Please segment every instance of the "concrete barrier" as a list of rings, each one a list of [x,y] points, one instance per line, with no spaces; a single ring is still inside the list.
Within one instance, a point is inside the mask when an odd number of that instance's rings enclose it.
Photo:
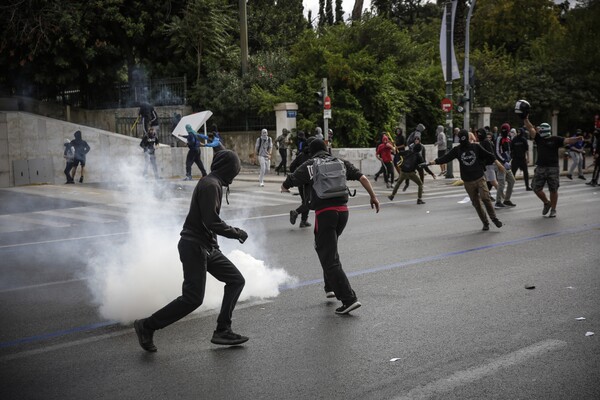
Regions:
[[[17,185],[36,183],[60,183],[65,181],[64,173],[65,163],[63,156],[65,139],[73,139],[74,131],[81,130],[83,139],[90,145],[91,150],[86,157],[85,182],[109,182],[122,180],[123,170],[132,168],[141,175],[144,162],[144,157],[139,138],[133,138],[98,129],[24,112],[0,112],[0,187],[9,187]],[[159,174],[163,177],[185,176],[185,161],[187,147],[160,146],[156,152]],[[202,160],[208,168],[212,159],[212,149],[202,149]],[[196,175],[197,168],[193,167]]]

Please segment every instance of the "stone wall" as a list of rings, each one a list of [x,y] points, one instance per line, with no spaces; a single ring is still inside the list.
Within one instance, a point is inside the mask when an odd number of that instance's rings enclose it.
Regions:
[[[0,112],[0,187],[8,187],[21,184],[40,183],[61,183],[65,181],[63,152],[65,139],[73,139],[74,131],[81,130],[83,139],[89,144],[91,150],[86,157],[85,182],[96,182],[119,181],[125,170],[133,169],[133,173],[141,174],[144,163],[144,157],[139,138],[132,138],[98,129],[23,112]],[[187,147],[160,146],[156,151],[157,163],[160,175],[167,178],[185,175],[185,159]],[[203,149],[203,161],[209,163],[212,158],[212,150]]]

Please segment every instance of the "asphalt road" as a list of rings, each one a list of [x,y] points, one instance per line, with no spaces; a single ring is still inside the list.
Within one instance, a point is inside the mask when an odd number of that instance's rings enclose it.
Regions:
[[[274,269],[283,269],[296,281],[282,284],[278,296],[242,300],[234,312],[234,329],[251,338],[243,347],[219,347],[209,342],[217,320],[214,307],[195,313],[154,335],[158,353],[147,354],[138,345],[131,323],[117,323],[101,306],[112,303],[115,316],[131,308],[122,292],[180,290],[180,266],[175,247],[193,185],[176,182],[147,183],[152,196],[136,187],[100,185],[38,186],[0,190],[0,399],[405,399],[600,399],[600,192],[578,181],[562,180],[557,219],[541,217],[541,202],[518,181],[513,200],[518,207],[497,212],[505,227],[484,233],[472,205],[459,203],[466,195],[463,188],[427,178],[424,205],[417,205],[414,185],[390,202],[382,182],[375,184],[382,206],[379,215],[370,209],[364,191],[351,200],[350,221],[339,242],[341,261],[363,306],[348,316],[333,315],[339,303],[325,298],[311,229],[290,225],[288,213],[300,197],[279,193],[279,180],[273,176],[262,189],[253,178],[235,181],[221,214],[227,223],[247,229],[250,238],[244,245],[222,238],[223,251],[241,250],[272,268],[263,275],[247,275],[247,288],[270,280]],[[114,291],[105,291],[103,300],[91,289],[107,270],[114,269],[117,262]],[[147,283],[154,270],[142,268],[158,261],[171,274],[152,287]],[[127,275],[132,264],[143,266]]]

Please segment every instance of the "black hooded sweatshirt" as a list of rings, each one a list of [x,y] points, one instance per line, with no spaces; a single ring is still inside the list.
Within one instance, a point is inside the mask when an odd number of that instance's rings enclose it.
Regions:
[[[241,165],[238,157],[232,150],[223,150],[215,153],[211,168],[211,172],[197,183],[191,199],[190,209],[183,226],[181,233],[181,238],[198,244],[207,250],[218,249],[217,235],[234,239],[240,239],[240,230],[225,223],[219,216],[222,202],[223,186],[229,186],[240,171]]]
[[[467,142],[455,147],[443,156],[438,158],[435,160],[436,164],[442,164],[447,163],[455,159],[458,159],[459,163],[461,179],[466,182],[472,182],[484,176],[484,166],[493,163],[495,159],[494,155],[486,150],[479,143],[469,143]]]

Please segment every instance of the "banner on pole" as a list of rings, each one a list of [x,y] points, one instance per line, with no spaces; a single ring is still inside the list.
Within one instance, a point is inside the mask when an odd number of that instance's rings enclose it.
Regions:
[[[446,29],[446,16],[447,12],[444,10],[441,27],[440,36],[440,42],[439,47],[443,72],[445,81],[449,80],[446,75],[447,57]],[[457,0],[452,0],[452,7],[451,34],[451,43],[450,47],[452,64],[452,75],[451,80],[458,79],[460,78],[460,74],[454,50],[453,35],[454,37],[454,27],[457,3]]]

